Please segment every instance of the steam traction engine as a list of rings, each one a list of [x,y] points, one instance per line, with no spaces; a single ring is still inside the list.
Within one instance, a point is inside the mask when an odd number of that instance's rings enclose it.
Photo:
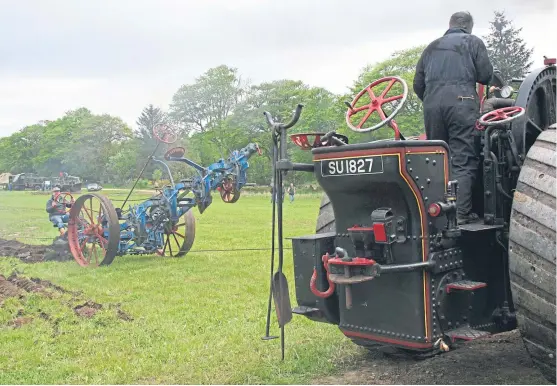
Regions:
[[[480,222],[458,225],[455,206],[459,183],[450,179],[450,152],[446,142],[404,137],[393,118],[400,110],[407,96],[407,86],[401,78],[389,77],[374,81],[347,106],[346,123],[356,132],[374,131],[387,124],[394,130],[394,139],[348,145],[346,137],[333,133],[292,134],[291,138],[298,146],[313,151],[313,165],[290,163],[284,150],[287,125],[276,124],[270,120],[281,148],[275,167],[279,172],[312,171],[326,194],[321,204],[316,234],[292,238],[297,306],[291,311],[315,321],[336,324],[345,335],[359,345],[388,347],[405,352],[430,353],[445,351],[454,343],[520,327],[526,346],[534,361],[549,379],[555,380],[555,70],[554,61],[548,61],[545,67],[534,71],[523,81],[514,100],[509,98],[515,92],[496,78],[496,96],[486,94],[477,127],[482,166],[477,181],[478,190],[474,205],[482,218]],[[290,320],[288,292],[273,288],[279,323],[282,327]],[[363,124],[376,112],[381,122],[365,129]],[[394,101],[396,105],[389,114],[384,109]],[[398,87],[398,95],[388,96]],[[303,108],[299,104],[296,117]]]

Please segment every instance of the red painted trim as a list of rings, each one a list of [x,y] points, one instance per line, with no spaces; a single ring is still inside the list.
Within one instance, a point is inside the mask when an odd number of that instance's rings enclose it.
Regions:
[[[394,155],[407,153],[411,154],[418,153],[446,153],[447,151],[443,146],[420,146],[418,151],[413,151],[417,148],[408,147],[399,147],[375,149],[356,150],[339,152],[319,154],[314,154],[314,161],[330,159],[354,157],[372,155]]]
[[[373,226],[373,230],[375,237],[375,241],[378,242],[387,242],[387,237],[385,227],[385,225],[381,223],[374,223]]]
[[[366,334],[345,330],[341,329],[341,330],[345,336],[361,338],[369,340],[381,342],[390,344],[394,344],[412,348],[431,348],[433,344],[429,343],[424,343],[410,342],[389,338],[379,336],[370,334]]]
[[[369,259],[357,257],[355,258],[354,258],[350,261],[343,261],[342,259],[338,258],[333,258],[328,260],[328,264],[331,265],[331,264],[336,265],[359,266],[371,266],[377,263],[373,259]]]
[[[409,174],[406,167],[406,155],[402,152],[400,163],[400,171],[407,180],[407,182],[411,189],[418,198],[419,196],[418,203],[419,209],[421,213],[422,229],[422,260],[425,262],[428,258],[428,254],[426,251],[426,244],[424,238],[426,234],[429,234],[429,228],[427,225],[428,222],[427,213],[419,188],[412,177]],[[424,297],[426,317],[427,323],[432,320],[431,313],[431,309],[429,296],[430,292],[430,281],[427,272],[423,272],[425,282]],[[425,325],[426,335],[426,340],[429,340],[429,326]],[[446,153],[445,149],[438,147],[431,147],[434,148],[438,148],[443,149],[443,153]],[[446,159],[449,157],[443,157]]]
[[[361,227],[356,225],[352,227],[347,229],[349,231],[368,231],[372,232],[373,230],[373,228],[371,227]]]
[[[486,287],[488,285],[485,283],[481,283],[472,287],[463,287],[453,284],[447,284],[446,287],[446,292],[449,293],[451,289],[455,290],[472,291],[477,289]]]

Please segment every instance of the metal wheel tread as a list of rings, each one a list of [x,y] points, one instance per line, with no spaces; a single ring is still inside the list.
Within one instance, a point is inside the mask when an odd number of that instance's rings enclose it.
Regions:
[[[330,200],[326,194],[323,194],[320,206],[319,213],[317,220],[316,227],[316,233],[336,232],[334,211]]]
[[[509,266],[512,294],[517,313],[518,325],[525,345],[532,359],[547,379],[555,383],[555,310],[555,266],[556,243],[555,208],[550,205],[556,201],[555,180],[556,154],[555,150],[556,136],[555,127],[542,132],[527,154],[514,195],[510,224],[509,243]]]

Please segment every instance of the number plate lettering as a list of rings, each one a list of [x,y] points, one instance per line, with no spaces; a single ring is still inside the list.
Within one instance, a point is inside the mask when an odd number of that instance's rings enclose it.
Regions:
[[[323,177],[351,175],[370,174],[383,173],[383,156],[375,156],[373,157],[364,157],[329,160],[325,160],[321,161],[321,173]]]

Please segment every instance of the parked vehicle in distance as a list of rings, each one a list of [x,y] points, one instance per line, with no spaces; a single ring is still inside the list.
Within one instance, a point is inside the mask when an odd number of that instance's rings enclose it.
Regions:
[[[90,191],[98,191],[102,190],[102,186],[100,184],[94,183],[89,183],[87,186],[87,190]]]
[[[80,192],[82,188],[82,182],[80,177],[75,176],[71,176],[66,173],[62,173],[58,176],[53,176],[47,177],[43,176],[39,176],[33,173],[22,173],[9,176],[9,181],[12,185],[13,190],[21,191],[30,189],[40,191],[47,190],[56,185],[60,187],[63,192]],[[45,184],[48,180],[49,184]]]

